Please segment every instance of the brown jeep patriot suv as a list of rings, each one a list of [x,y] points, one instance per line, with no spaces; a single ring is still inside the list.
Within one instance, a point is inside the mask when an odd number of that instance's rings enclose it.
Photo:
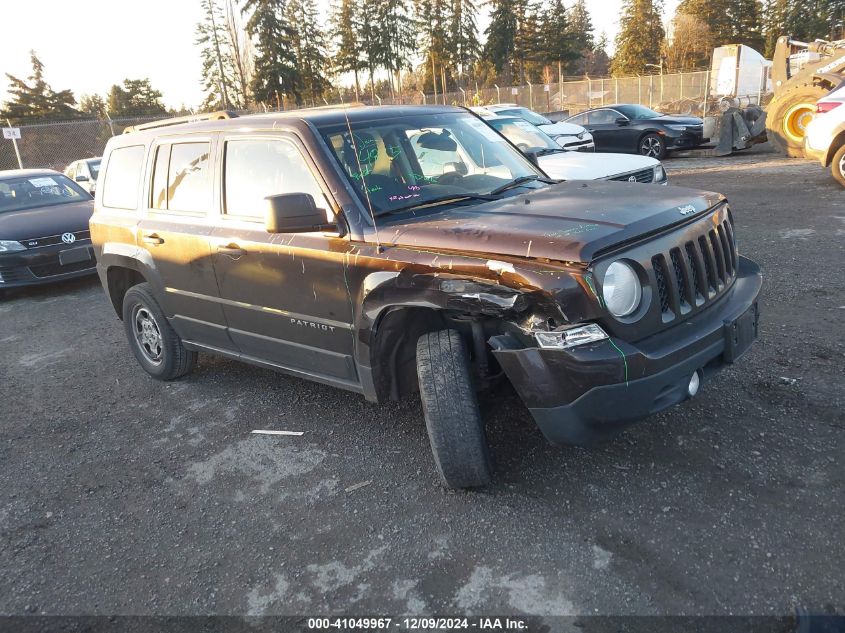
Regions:
[[[697,394],[706,376],[745,353],[757,336],[760,269],[737,252],[733,216],[723,195],[674,187],[649,188],[630,183],[549,180],[533,161],[472,113],[461,108],[389,106],[321,109],[241,117],[218,113],[193,122],[172,120],[141,126],[109,141],[90,228],[101,282],[125,328],[131,350],[146,373],[165,381],[190,373],[200,352],[217,354],[353,391],[375,402],[419,392],[436,465],[445,484],[454,487],[482,486],[492,478],[487,445],[476,397],[477,390],[504,375],[511,383],[551,442],[586,443]]]

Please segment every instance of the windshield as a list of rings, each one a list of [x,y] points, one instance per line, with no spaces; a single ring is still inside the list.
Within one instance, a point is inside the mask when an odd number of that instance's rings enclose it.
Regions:
[[[631,120],[643,120],[661,117],[661,114],[649,108],[638,105],[625,105],[614,108]]]
[[[512,108],[514,109],[499,110],[495,113],[502,115],[514,116],[522,119],[534,125],[547,125],[552,123],[550,120],[526,108]]]
[[[463,112],[449,112],[344,123],[321,127],[320,132],[366,208],[371,204],[374,215],[385,214],[449,197],[484,196],[521,177],[543,177],[541,173],[503,138],[477,117]],[[540,184],[528,183],[532,187]]]
[[[0,213],[23,210],[40,207],[58,205],[92,199],[91,196],[63,175],[55,174],[42,174],[28,177],[9,178],[0,180]]]
[[[94,160],[87,161],[87,163],[92,177],[95,182],[98,178],[101,163],[101,159]]]
[[[550,137],[533,125],[524,120],[515,118],[507,119],[491,119],[487,121],[490,125],[508,139],[522,151],[548,152],[555,151],[563,151],[561,147]]]

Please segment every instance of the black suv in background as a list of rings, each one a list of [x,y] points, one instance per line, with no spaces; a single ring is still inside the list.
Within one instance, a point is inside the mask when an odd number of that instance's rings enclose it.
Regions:
[[[447,486],[470,487],[488,484],[492,471],[475,392],[503,376],[511,381],[547,438],[554,442],[586,443],[695,395],[708,375],[746,352],[757,335],[760,269],[737,252],[732,214],[722,195],[673,187],[648,189],[631,182],[553,182],[504,138],[471,113],[458,107],[392,107],[325,109],[234,118],[220,112],[197,122],[168,121],[142,126],[108,142],[91,231],[102,284],[125,328],[131,349],[141,366],[156,379],[172,380],[190,372],[200,352],[217,354],[353,391],[375,402],[419,392],[437,468]]]

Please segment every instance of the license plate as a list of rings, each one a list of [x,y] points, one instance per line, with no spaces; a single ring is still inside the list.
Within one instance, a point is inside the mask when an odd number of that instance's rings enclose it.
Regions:
[[[92,260],[92,255],[91,248],[86,246],[61,251],[59,254],[59,263],[62,265],[67,265]]]
[[[759,316],[758,305],[756,301],[746,312],[733,322],[726,322],[724,326],[725,346],[723,355],[725,363],[733,363],[747,351],[758,336],[758,330]]]

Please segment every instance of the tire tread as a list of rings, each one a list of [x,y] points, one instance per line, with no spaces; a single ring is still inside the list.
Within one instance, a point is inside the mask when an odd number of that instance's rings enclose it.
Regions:
[[[417,364],[420,392],[428,434],[437,469],[444,483],[452,488],[467,488],[484,486],[492,480],[487,443],[471,377],[467,351],[457,330],[440,330],[420,336],[417,347]]]

